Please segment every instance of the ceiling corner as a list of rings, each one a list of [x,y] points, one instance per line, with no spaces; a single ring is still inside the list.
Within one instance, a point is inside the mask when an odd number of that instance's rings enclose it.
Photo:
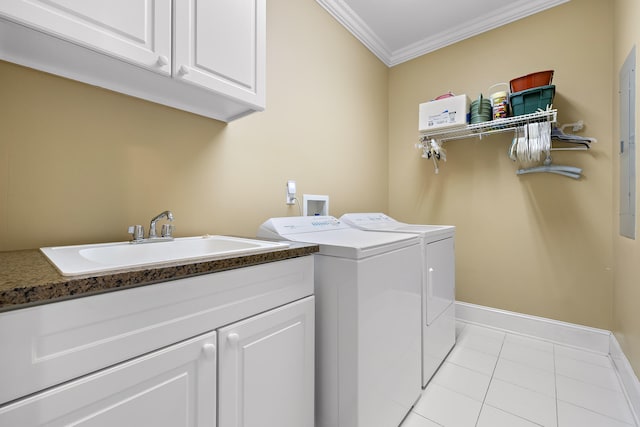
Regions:
[[[394,66],[463,40],[529,16],[570,1],[571,0],[538,0],[533,2],[528,0],[515,0],[481,14],[475,14],[467,19],[459,19],[455,22],[444,22],[447,26],[447,30],[430,33],[426,32],[419,40],[409,40],[401,47],[395,50],[390,49],[388,43],[374,31],[368,23],[364,20],[347,4],[347,0],[316,0],[322,7],[383,62],[389,67]],[[406,29],[400,26],[396,28],[385,28],[387,34],[391,31],[401,32]]]
[[[350,7],[340,0],[316,0],[322,7],[385,64],[389,67],[391,66],[391,53],[384,43],[377,35]]]

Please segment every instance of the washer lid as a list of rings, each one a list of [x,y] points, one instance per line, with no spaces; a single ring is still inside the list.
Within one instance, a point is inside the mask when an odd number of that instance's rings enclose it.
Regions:
[[[365,231],[353,228],[333,217],[324,216],[322,217],[295,217],[273,218],[263,223],[258,232],[258,237],[265,237],[317,244],[320,245],[320,254],[355,259],[365,258],[420,243],[419,238],[417,234],[403,234]]]
[[[406,225],[382,213],[346,213],[340,218],[343,222],[360,229],[367,229],[375,230],[389,228],[395,228],[399,226]]]
[[[404,233],[415,233],[424,234],[452,232],[456,226],[442,225],[433,225],[409,224],[398,221],[382,213],[348,213],[342,216],[340,220],[352,226],[362,230],[381,231],[388,231]]]
[[[325,232],[353,228],[332,216],[295,216],[293,217],[286,217],[272,218],[263,223],[260,227],[258,233],[258,237],[275,237],[273,238],[284,237],[293,234]]]

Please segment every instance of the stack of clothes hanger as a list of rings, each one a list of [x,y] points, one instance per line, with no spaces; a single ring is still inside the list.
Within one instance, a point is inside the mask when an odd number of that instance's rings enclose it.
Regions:
[[[544,153],[545,157],[541,165],[524,167],[517,170],[517,175],[536,173],[553,173],[579,180],[582,174],[582,169],[572,166],[552,164],[551,151],[588,150],[593,142],[598,142],[593,138],[586,138],[581,136],[564,133],[564,128],[572,125],[574,131],[582,129],[582,122],[564,125],[559,128],[554,126],[549,122],[535,122],[519,127],[516,131],[508,156],[513,160],[528,165],[539,163]],[[552,140],[558,141],[574,146],[552,147]]]

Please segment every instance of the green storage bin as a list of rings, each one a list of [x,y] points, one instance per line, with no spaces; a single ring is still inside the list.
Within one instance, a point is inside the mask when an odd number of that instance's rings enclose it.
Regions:
[[[513,116],[517,116],[534,113],[539,109],[546,110],[548,105],[552,105],[555,92],[555,85],[549,85],[528,89],[520,92],[512,93],[510,96],[510,103]]]

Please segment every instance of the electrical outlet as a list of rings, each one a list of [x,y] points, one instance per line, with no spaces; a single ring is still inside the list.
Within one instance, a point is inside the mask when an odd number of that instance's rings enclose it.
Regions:
[[[286,186],[286,203],[287,205],[291,205],[295,204],[296,198],[296,182],[293,180],[288,180]]]

